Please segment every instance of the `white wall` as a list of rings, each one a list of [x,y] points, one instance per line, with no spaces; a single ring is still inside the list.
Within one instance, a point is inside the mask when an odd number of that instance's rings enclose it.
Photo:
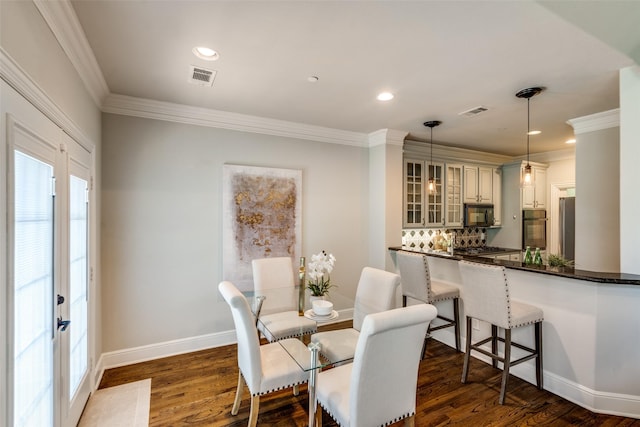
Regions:
[[[638,243],[640,239],[640,227],[638,227],[638,218],[640,211],[640,191],[638,191],[638,183],[640,183],[640,169],[638,165],[640,154],[640,66],[636,66],[620,70],[620,228],[621,232],[620,241],[620,254],[621,260],[620,271],[633,274],[640,274],[640,251],[638,251]]]
[[[620,192],[619,126],[576,134],[576,175],[575,266],[579,269],[606,272],[620,272],[620,266]]]
[[[101,125],[100,112],[89,94],[85,89],[79,76],[34,4],[30,1],[0,1],[0,45],[20,66],[70,119],[83,130],[87,137],[96,144],[99,142]]]
[[[331,278],[339,287],[336,291],[353,296],[361,269],[368,264],[368,172],[369,154],[366,148],[270,136],[109,114],[103,114],[103,219],[102,223],[104,352],[109,352],[231,330],[233,325],[229,310],[217,291],[217,285],[222,278],[221,213],[222,167],[225,163],[296,169],[303,171],[302,209],[303,252],[306,256],[324,249],[338,258]]]

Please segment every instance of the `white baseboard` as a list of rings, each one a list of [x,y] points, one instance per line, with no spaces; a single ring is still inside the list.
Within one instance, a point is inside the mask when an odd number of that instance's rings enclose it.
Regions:
[[[106,369],[118,367],[166,357],[223,346],[234,344],[237,342],[235,330],[221,332],[143,346],[103,353],[101,355],[93,371],[93,390],[96,390]],[[339,317],[335,320],[327,323],[327,324],[339,322],[352,319],[353,313],[353,309],[339,310]]]
[[[142,362],[211,348],[233,344],[237,343],[235,330],[222,332],[175,340],[143,346],[104,353],[100,357],[94,369],[94,379],[93,390],[97,389],[105,370],[108,369]]]
[[[543,376],[544,389],[595,413],[599,413],[640,419],[640,396],[603,392],[594,390],[545,370]],[[535,369],[534,362],[527,362],[510,368],[510,374],[535,385]],[[454,333],[448,329],[434,332],[434,339],[454,348]],[[471,356],[486,363],[491,365],[491,359],[474,351]],[[466,337],[461,336],[461,343],[463,352]],[[489,345],[486,350],[490,350]]]

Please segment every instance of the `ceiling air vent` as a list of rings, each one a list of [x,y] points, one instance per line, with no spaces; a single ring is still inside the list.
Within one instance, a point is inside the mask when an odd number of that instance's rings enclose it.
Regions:
[[[458,114],[460,115],[468,117],[472,117],[486,111],[488,111],[488,108],[483,106],[479,106],[477,107],[476,107],[460,113]]]
[[[190,72],[188,82],[202,86],[207,86],[211,87],[217,71],[194,66],[190,66]]]

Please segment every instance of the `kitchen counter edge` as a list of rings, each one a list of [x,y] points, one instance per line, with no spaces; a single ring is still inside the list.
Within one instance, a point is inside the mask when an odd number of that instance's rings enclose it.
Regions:
[[[576,269],[567,267],[558,267],[527,265],[520,262],[488,258],[473,255],[459,254],[450,255],[419,251],[401,247],[389,247],[388,249],[392,251],[403,251],[454,260],[465,260],[492,265],[500,265],[512,269],[575,279],[608,284],[619,284],[640,286],[640,275],[621,273],[596,272]]]

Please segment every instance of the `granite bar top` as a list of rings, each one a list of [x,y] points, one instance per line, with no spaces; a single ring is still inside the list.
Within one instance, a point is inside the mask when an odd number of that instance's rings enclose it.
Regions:
[[[596,272],[576,269],[568,267],[559,267],[528,265],[521,262],[488,258],[465,254],[455,253],[452,255],[446,252],[428,251],[417,250],[401,247],[390,247],[389,250],[394,251],[402,250],[417,253],[422,253],[426,255],[457,260],[466,260],[485,264],[496,265],[500,265],[512,269],[575,279],[608,284],[619,284],[640,286],[640,275],[621,273]]]

